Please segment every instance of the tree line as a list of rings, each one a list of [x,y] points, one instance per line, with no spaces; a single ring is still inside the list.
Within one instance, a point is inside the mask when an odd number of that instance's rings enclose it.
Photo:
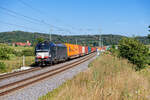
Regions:
[[[1,43],[5,43],[22,42],[26,42],[28,39],[33,45],[35,41],[39,38],[43,38],[45,40],[49,40],[49,34],[40,33],[36,33],[20,31],[13,31],[11,32],[0,32],[0,38],[1,36],[0,41]],[[71,43],[75,44],[77,43],[81,45],[98,46],[99,44],[99,35],[60,35],[52,34],[52,42],[57,43]],[[109,35],[101,35],[102,41],[103,41],[103,45],[116,45],[118,44],[120,39],[124,37],[125,37],[127,36],[117,35],[107,34]],[[137,40],[138,40],[144,44],[149,44],[150,42],[148,38],[148,36],[144,36],[140,37],[136,36]]]
[[[118,48],[117,50],[115,47],[115,45],[113,45],[111,49],[110,50],[110,51],[113,55],[118,57],[121,58],[125,58],[129,60],[129,62],[133,63],[133,64],[137,66],[133,67],[137,70],[140,70],[149,66],[147,65],[150,65],[150,54],[148,46],[145,45],[136,38],[138,37],[132,38],[131,37],[129,38],[125,37],[127,38],[123,38],[119,41]],[[150,34],[146,37],[150,40]],[[150,29],[150,25],[148,28]]]

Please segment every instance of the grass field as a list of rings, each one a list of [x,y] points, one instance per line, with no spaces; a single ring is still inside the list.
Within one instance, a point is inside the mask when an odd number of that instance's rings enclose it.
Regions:
[[[89,65],[89,69],[86,71],[81,73],[73,78],[73,79],[66,82],[58,88],[51,92],[50,92],[44,96],[40,97],[39,100],[149,100],[150,96],[150,72],[149,68],[141,70],[142,71],[135,71],[134,68],[135,66],[131,64],[126,60],[117,58],[109,54],[105,54],[96,59],[91,63]]]
[[[15,69],[17,69],[23,66],[23,57],[15,57],[10,60],[0,60],[0,62],[4,62],[6,66],[6,71],[4,72],[10,72]],[[25,57],[25,66],[28,66],[34,63],[34,59],[36,59],[32,56],[29,56]],[[1,73],[4,71],[0,71]]]
[[[16,55],[12,54],[9,60],[0,60],[0,62],[4,62],[4,63],[6,66],[6,70],[0,70],[0,73],[9,72],[10,72],[15,69],[17,69],[23,66],[23,56],[19,57],[20,56],[14,56]],[[23,47],[19,46],[17,47],[5,45],[9,48],[11,48],[15,50],[16,51],[22,52],[24,50],[29,49],[33,49],[33,47]],[[34,58],[35,60],[34,56],[26,56],[25,59],[25,66],[28,66],[34,63]],[[0,45],[4,45],[6,44],[2,44]]]
[[[14,49],[17,51],[22,51],[26,49],[33,49],[33,47],[29,47],[17,46],[7,46]]]

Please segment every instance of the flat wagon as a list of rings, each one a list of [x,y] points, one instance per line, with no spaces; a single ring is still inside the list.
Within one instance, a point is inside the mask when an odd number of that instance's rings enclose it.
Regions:
[[[68,58],[73,58],[81,56],[80,55],[79,46],[77,45],[66,43],[65,44],[66,48],[67,46],[67,54]]]

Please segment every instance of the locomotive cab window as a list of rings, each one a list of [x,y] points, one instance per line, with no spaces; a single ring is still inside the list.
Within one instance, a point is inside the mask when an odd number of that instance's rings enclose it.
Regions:
[[[37,51],[49,51],[50,49],[49,45],[47,44],[41,43],[43,44],[39,44],[36,48]]]

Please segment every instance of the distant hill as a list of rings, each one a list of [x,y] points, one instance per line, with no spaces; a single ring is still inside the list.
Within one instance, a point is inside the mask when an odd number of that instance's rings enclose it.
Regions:
[[[38,33],[34,33],[21,31],[14,31],[10,32],[0,32],[0,42],[6,42],[10,43],[15,42],[26,42],[28,39],[32,44],[37,38],[41,37],[45,39],[45,40],[49,40],[49,34]],[[97,35],[77,35],[67,36],[52,34],[52,41],[55,43],[63,43],[67,42],[75,44],[77,42],[78,44],[85,45],[97,46],[99,41],[99,36]],[[126,36],[119,35],[115,35],[109,34],[107,35],[103,35],[101,36],[103,41],[103,44],[106,45],[118,44],[118,41],[122,38]],[[147,44],[149,43],[149,41],[147,37],[138,37],[136,38],[142,42],[142,43]]]

